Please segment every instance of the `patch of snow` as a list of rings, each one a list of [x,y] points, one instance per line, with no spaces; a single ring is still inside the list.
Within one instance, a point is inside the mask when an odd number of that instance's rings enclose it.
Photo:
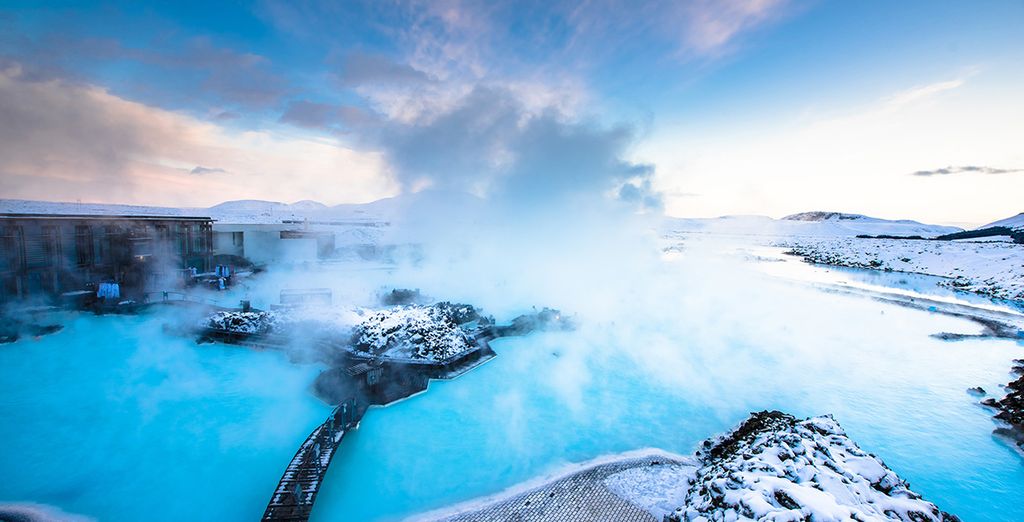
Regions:
[[[607,488],[617,495],[650,513],[659,520],[671,513],[680,505],[684,503],[689,489],[696,477],[697,465],[695,463],[690,465],[680,464],[668,464],[634,467],[611,475],[603,481]]]

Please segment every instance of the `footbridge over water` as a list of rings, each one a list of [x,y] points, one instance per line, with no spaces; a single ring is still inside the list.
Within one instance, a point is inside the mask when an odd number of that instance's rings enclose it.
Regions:
[[[264,521],[307,521],[311,513],[315,499],[330,463],[345,434],[350,430],[355,428],[366,410],[366,406],[358,404],[355,398],[344,401],[335,408],[325,422],[314,429],[300,447],[289,464],[272,496],[262,519]]]

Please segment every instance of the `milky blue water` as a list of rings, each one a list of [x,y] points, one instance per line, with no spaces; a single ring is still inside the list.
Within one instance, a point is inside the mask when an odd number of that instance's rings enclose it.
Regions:
[[[92,516],[101,520],[257,520],[299,440],[331,411],[306,391],[318,368],[290,364],[282,354],[195,343],[163,334],[160,320],[144,317],[118,316],[97,317],[90,315],[68,315],[63,332],[0,346],[0,501],[28,501],[61,507],[64,511]]]
[[[501,490],[574,462],[648,446],[688,454],[703,439],[730,428],[755,409],[778,408],[800,416],[832,413],[863,448],[877,454],[929,500],[969,521],[1024,520],[1024,460],[992,435],[992,415],[964,390],[979,385],[999,397],[1012,359],[1024,357],[1024,345],[1010,341],[941,342],[928,335],[940,331],[976,332],[973,323],[872,301],[805,290],[767,287],[743,292],[725,289],[719,297],[682,296],[646,324],[605,323],[585,325],[577,332],[541,334],[495,342],[498,358],[452,382],[433,382],[428,392],[388,407],[372,409],[339,449],[318,499],[313,520],[394,520]],[[200,345],[161,332],[162,317],[102,317],[69,314],[62,333],[0,347],[0,500],[45,503],[102,520],[256,520],[296,447],[330,410],[307,391],[319,367],[292,363],[283,354],[219,345]]]

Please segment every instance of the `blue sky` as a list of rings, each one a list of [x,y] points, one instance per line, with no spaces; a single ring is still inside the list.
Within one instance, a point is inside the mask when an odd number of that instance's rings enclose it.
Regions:
[[[0,189],[6,197],[204,206],[227,199],[321,200],[327,203],[361,202],[429,187],[464,189],[488,197],[516,189],[521,193],[584,189],[629,196],[673,215],[707,216],[734,213],[782,214],[818,208],[955,223],[981,222],[1024,210],[1012,194],[1024,188],[1024,52],[1024,2],[848,2],[761,0],[666,2],[480,2],[448,0],[429,2],[270,2],[171,3],[4,2],[0,7],[0,115],[7,120],[0,147]],[[576,150],[577,156],[595,159],[573,173],[553,147],[531,147],[540,137]]]

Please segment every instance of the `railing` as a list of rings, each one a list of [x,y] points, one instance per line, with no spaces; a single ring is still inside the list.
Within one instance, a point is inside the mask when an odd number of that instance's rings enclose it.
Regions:
[[[181,292],[171,291],[155,291],[143,293],[144,301],[149,303],[160,302],[188,302],[200,304],[210,304],[215,305],[219,304],[216,300],[192,295]]]
[[[324,423],[315,428],[300,447],[286,469],[269,503],[262,520],[267,521],[306,521],[309,517],[318,492],[329,465],[346,432],[356,426],[361,416],[355,398],[343,402],[335,409]]]

